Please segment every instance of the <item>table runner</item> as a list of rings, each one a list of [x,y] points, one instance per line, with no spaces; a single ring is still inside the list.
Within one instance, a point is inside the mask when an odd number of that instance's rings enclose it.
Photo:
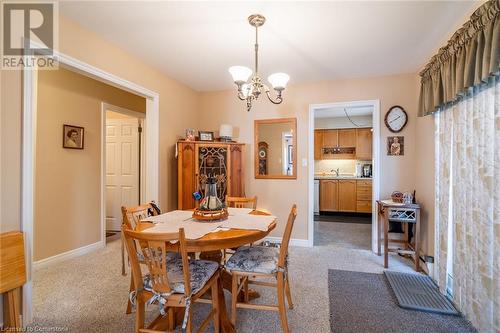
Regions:
[[[248,213],[253,210],[244,208],[229,208],[229,218],[223,221],[207,222],[201,222],[197,221],[192,218],[192,211],[185,211],[177,210],[156,216],[149,217],[141,220],[147,222],[151,222],[155,224],[152,228],[148,228],[146,232],[161,233],[177,232],[180,228],[184,228],[185,234],[187,239],[197,239],[202,237],[209,233],[226,229],[238,229],[268,231],[269,225],[277,218],[271,215],[252,215]]]

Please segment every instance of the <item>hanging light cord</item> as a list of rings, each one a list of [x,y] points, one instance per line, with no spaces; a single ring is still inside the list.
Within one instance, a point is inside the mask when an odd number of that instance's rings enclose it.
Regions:
[[[349,121],[355,126],[358,127],[365,127],[369,125],[367,124],[358,124],[353,121],[350,117],[347,112],[347,110],[348,109],[344,108],[344,112]]]

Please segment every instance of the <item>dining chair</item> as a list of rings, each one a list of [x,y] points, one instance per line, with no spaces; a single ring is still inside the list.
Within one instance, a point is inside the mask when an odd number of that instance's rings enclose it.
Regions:
[[[294,204],[291,209],[283,236],[280,248],[260,246],[246,246],[238,248],[236,252],[230,257],[224,267],[232,273],[232,306],[231,321],[236,326],[237,308],[278,311],[280,316],[283,332],[289,332],[288,327],[285,303],[285,294],[290,309],[293,309],[289,279],[287,259],[288,257],[288,248],[294,222],[297,215],[297,206]],[[248,297],[248,284],[258,285],[277,288],[277,293],[278,305],[272,305],[250,304]],[[238,295],[243,287],[245,292],[244,302],[238,302]],[[272,277],[276,279],[276,283],[264,281],[254,280],[256,278],[268,278]]]
[[[145,218],[151,216],[157,215],[159,212],[159,208],[152,203],[148,203],[137,206],[131,207],[121,207],[122,215],[122,226],[126,226],[126,229],[131,230],[135,230],[140,221]],[[126,275],[125,253],[123,233],[122,232],[121,243],[121,251],[122,271],[122,275]],[[132,305],[129,299],[127,305],[126,314],[130,314],[132,310]],[[135,290],[134,284],[134,280],[131,275],[130,286],[130,291]],[[142,255],[139,251],[138,253],[140,260],[138,261],[142,262]]]
[[[155,330],[162,320],[168,320],[168,330],[174,330],[175,308],[184,308],[184,319],[182,327],[188,333],[193,332],[192,315],[193,311],[192,302],[208,303],[212,305],[212,310],[205,318],[196,332],[203,332],[212,319],[214,326],[214,331],[218,333],[220,329],[219,324],[219,286],[220,268],[218,263],[204,260],[190,260],[187,253],[184,229],[180,228],[178,232],[170,233],[151,233],[131,230],[124,224],[122,228],[126,247],[130,258],[132,273],[134,280],[135,290],[131,292],[130,298],[137,307],[136,311],[135,332],[164,332]],[[145,329],[145,304],[158,304],[160,313]],[[167,246],[168,242],[173,243],[178,242],[180,257],[170,257]],[[138,244],[142,252],[147,269],[147,273],[143,274],[137,253],[136,244]],[[201,299],[200,297],[211,291],[211,299]]]
[[[226,195],[225,199],[226,205],[227,207],[238,208],[251,208],[254,210],[258,209],[257,208],[257,196],[249,197],[231,197]],[[223,261],[225,264],[227,256],[227,255],[232,254],[235,252],[236,248],[231,248],[233,249],[224,249],[223,252]]]
[[[226,204],[228,207],[239,208],[251,208],[255,210],[257,207],[257,196],[249,197],[231,197],[226,195]]]
[[[140,205],[139,206],[127,207],[121,206],[122,216],[122,224],[126,224],[131,230],[135,230],[136,226],[141,220],[151,216],[159,215],[160,211],[158,207],[153,201],[149,203]],[[122,257],[121,255],[122,262],[122,275],[126,275],[125,264],[125,254],[123,238],[122,239]]]

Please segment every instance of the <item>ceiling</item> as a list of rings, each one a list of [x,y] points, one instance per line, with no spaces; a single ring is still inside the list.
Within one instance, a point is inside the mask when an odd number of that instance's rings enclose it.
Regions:
[[[315,109],[314,114],[314,118],[333,118],[346,117],[345,111],[348,115],[350,117],[371,116],[373,113],[373,106],[358,106],[354,107],[330,107],[318,109]]]
[[[209,91],[230,88],[234,85],[227,70],[231,65],[243,65],[253,68],[254,29],[248,25],[247,18],[250,14],[261,13],[268,19],[259,32],[260,56],[260,72],[265,77],[274,72],[287,72],[291,77],[291,83],[297,83],[417,72],[445,41],[477,3],[470,1],[450,1],[434,2],[430,1],[368,2],[345,1],[325,2],[273,2],[269,1],[225,2],[182,2],[66,1],[60,3],[60,13],[138,57],[173,78],[199,91]]]

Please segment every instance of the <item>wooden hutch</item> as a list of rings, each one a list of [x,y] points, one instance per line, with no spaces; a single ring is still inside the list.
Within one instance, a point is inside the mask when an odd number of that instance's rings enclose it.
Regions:
[[[183,210],[195,208],[198,204],[192,194],[198,190],[203,196],[207,177],[210,174],[216,178],[218,196],[223,202],[226,195],[233,196],[244,196],[244,165],[243,161],[244,149],[244,144],[231,142],[181,141],[177,141],[178,177],[178,209]]]

